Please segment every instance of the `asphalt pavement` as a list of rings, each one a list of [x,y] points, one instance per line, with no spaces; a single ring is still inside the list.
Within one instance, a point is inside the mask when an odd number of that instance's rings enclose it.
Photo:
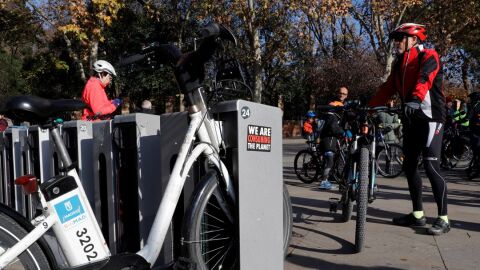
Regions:
[[[293,235],[284,269],[289,270],[312,269],[339,270],[381,269],[390,270],[404,269],[435,270],[461,270],[480,269],[480,180],[467,181],[465,171],[457,170],[441,171],[448,183],[449,217],[452,228],[449,233],[439,236],[426,235],[426,230],[433,222],[437,216],[437,209],[428,179],[423,176],[424,208],[429,223],[423,228],[412,228],[396,226],[391,223],[393,217],[411,212],[411,204],[405,177],[402,175],[394,179],[378,178],[379,189],[376,200],[368,206],[365,247],[361,253],[354,252],[355,227],[355,211],[350,222],[341,222],[341,211],[331,214],[329,200],[340,197],[339,191],[322,191],[317,188],[318,182],[306,185],[296,178],[293,167],[294,156],[298,151],[306,146],[303,139],[284,139],[283,148],[283,165],[284,181],[290,193],[293,207]]]

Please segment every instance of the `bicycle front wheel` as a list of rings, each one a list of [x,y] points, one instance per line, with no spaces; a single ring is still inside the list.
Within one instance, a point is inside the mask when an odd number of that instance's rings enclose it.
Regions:
[[[370,153],[368,149],[364,147],[360,148],[359,167],[359,178],[357,182],[357,193],[356,191],[357,199],[356,197],[357,205],[356,230],[355,237],[355,246],[356,252],[361,252],[363,248],[365,240],[365,231],[366,219],[368,203],[368,194],[369,172],[369,157]]]
[[[390,178],[394,178],[399,176],[402,172],[403,168],[402,169],[404,157],[403,150],[401,146],[397,144],[387,144],[382,150],[378,152],[377,157],[377,165],[378,171],[383,177]]]
[[[34,243],[9,264],[5,267],[1,269],[6,270],[20,270],[25,269],[32,270],[39,269],[37,270],[51,269],[46,256],[38,244]],[[5,214],[0,212],[0,255],[20,241],[27,234],[26,230]]]
[[[184,255],[192,260],[200,270],[232,270],[238,268],[238,234],[235,208],[228,196],[224,188],[220,186],[221,180],[219,174],[214,170],[210,170],[202,179],[198,185],[186,212],[182,230]]]
[[[305,149],[300,151],[299,151],[295,157],[294,162],[294,169],[297,176],[302,182],[309,184],[317,180],[319,173],[319,162],[313,151]]]

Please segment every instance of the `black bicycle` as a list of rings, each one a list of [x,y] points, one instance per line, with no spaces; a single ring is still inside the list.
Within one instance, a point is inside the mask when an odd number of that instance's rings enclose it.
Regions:
[[[376,134],[378,143],[377,146],[377,154],[376,158],[378,173],[384,177],[389,178],[394,178],[399,176],[403,171],[403,159],[404,161],[403,147],[396,143],[387,143],[384,136],[392,130],[388,127],[380,128],[377,125]]]
[[[470,146],[468,131],[461,130],[457,123],[452,123],[445,128],[444,135],[442,145],[442,161],[441,166],[445,169],[468,169],[470,165],[473,158],[473,152]]]
[[[354,201],[356,204],[356,211],[355,248],[356,252],[361,252],[364,246],[366,230],[365,228],[368,203],[372,203],[376,197],[377,186],[376,182],[377,164],[377,150],[378,138],[374,118],[372,114],[381,111],[398,112],[397,108],[388,108],[384,106],[371,108],[360,106],[359,102],[352,102],[342,106],[320,106],[320,110],[343,111],[344,121],[350,122],[352,137],[348,144],[346,158],[341,177],[337,179],[341,196],[340,200],[336,201],[331,201],[331,211],[336,212],[338,205],[341,205],[342,211],[342,219],[345,223],[350,220],[352,215]]]
[[[313,141],[307,141],[308,147],[299,151],[296,155],[294,161],[294,170],[298,178],[304,183],[308,184],[312,183],[317,180],[319,176],[323,171],[325,164],[322,154],[318,149],[318,145]],[[345,139],[337,139],[337,149],[335,154],[334,163],[330,175],[335,181],[340,178],[342,173],[346,158],[345,159],[345,154],[346,146]]]

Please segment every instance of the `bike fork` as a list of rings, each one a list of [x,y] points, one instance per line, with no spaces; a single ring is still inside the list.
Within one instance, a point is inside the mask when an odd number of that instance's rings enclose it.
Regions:
[[[369,198],[369,203],[373,202],[375,200],[376,182],[376,171],[377,171],[375,158],[376,154],[375,149],[376,151],[376,144],[374,139],[370,147],[370,158],[369,156],[371,166],[370,167],[370,175],[369,180],[370,178]]]

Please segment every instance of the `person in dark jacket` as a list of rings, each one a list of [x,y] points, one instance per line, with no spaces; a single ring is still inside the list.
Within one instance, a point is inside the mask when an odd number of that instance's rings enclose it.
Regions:
[[[469,119],[470,141],[471,146],[473,153],[473,157],[472,159],[473,163],[469,166],[468,171],[468,176],[470,180],[476,177],[480,174],[480,113],[480,92],[472,92],[469,96],[470,102]]]
[[[333,166],[335,153],[337,148],[337,142],[338,138],[342,136],[344,132],[340,125],[341,117],[334,112],[326,112],[322,117],[324,121],[324,124],[320,134],[320,143],[319,148],[322,154],[323,152],[324,164],[325,164],[319,188],[324,189],[330,190],[335,188],[329,180],[328,180],[331,169]],[[339,101],[334,101],[329,103],[329,105],[334,106],[342,106],[343,104]]]
[[[403,166],[407,178],[413,209],[413,213],[393,218],[393,223],[402,226],[425,226],[426,220],[423,209],[422,196],[422,180],[418,171],[418,158],[423,152],[423,161],[426,174],[431,184],[434,197],[437,204],[438,216],[432,226],[426,230],[429,234],[438,235],[446,233],[451,229],[447,214],[447,189],[446,180],[440,173],[440,158],[444,126],[446,114],[445,105],[445,96],[443,90],[443,71],[439,56],[435,50],[425,48],[422,43],[426,40],[426,31],[423,25],[412,23],[404,23],[390,33],[390,38],[394,40],[394,44],[398,54],[391,73],[386,81],[380,88],[370,102],[369,106],[379,106],[385,104],[388,98],[398,93],[404,107],[404,113],[402,117],[403,129],[404,161]]]

